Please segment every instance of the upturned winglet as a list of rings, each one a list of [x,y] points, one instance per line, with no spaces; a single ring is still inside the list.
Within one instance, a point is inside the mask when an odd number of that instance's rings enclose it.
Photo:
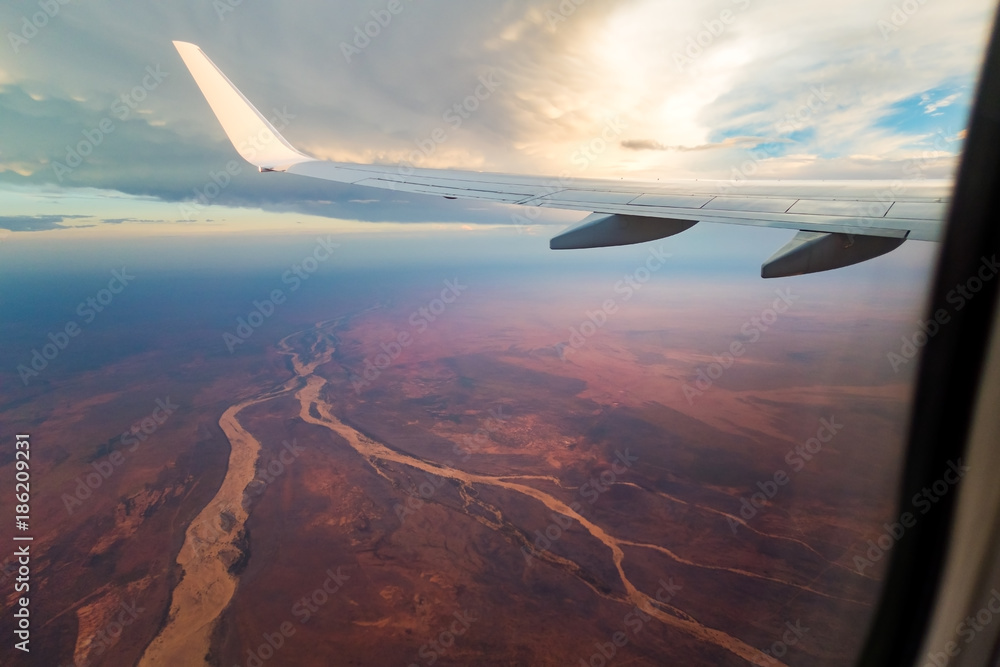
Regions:
[[[236,150],[243,158],[263,171],[282,170],[291,165],[314,159],[296,150],[253,105],[197,45],[180,41],[173,41],[174,45]]]

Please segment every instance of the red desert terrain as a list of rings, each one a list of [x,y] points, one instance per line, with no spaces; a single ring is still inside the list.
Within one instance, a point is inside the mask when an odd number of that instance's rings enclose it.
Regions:
[[[570,293],[525,282],[471,285],[419,281],[378,300],[312,301],[298,313],[304,324],[230,356],[206,328],[203,348],[178,349],[165,340],[5,407],[7,420],[46,438],[34,473],[42,486],[35,521],[50,528],[35,543],[39,592],[37,647],[46,664],[237,665],[847,665],[858,650],[877,597],[884,560],[860,571],[855,562],[890,519],[910,376],[894,373],[884,357],[907,324],[890,294],[872,304],[836,307],[809,294],[775,293],[773,284],[691,290],[652,286],[632,301],[601,287]],[[158,406],[152,396],[178,406],[149,434],[140,425]],[[88,489],[85,479],[114,459],[110,474]],[[106,405],[132,421],[108,425]],[[135,421],[141,441],[107,434],[128,432]]]

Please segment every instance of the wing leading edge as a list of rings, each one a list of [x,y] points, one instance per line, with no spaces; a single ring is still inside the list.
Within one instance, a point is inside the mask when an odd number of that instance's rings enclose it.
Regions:
[[[908,240],[938,241],[950,201],[950,181],[701,181],[677,180],[652,183],[500,174],[326,161],[307,156],[291,146],[197,45],[175,40],[174,44],[237,152],[262,172],[279,171],[337,182],[412,193],[513,204],[585,211],[593,215],[551,240],[551,249],[591,248],[638,243],[677,234],[700,222],[709,222],[792,229],[799,233],[762,266],[763,278],[811,273],[851,265],[889,252]],[[525,216],[514,216],[515,221],[530,222]]]

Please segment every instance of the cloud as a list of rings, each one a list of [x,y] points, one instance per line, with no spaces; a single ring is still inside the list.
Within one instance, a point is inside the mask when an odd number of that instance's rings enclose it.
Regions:
[[[926,104],[925,109],[925,113],[931,114],[942,108],[949,106],[962,97],[962,93],[954,93],[938,101]]]
[[[739,2],[735,20],[703,47],[690,69],[679,70],[675,57],[719,15],[721,5],[677,0],[622,0],[616,3],[515,0],[485,5],[457,0],[411,3],[348,61],[344,49],[385,0],[331,3],[326,0],[300,0],[293,12],[281,3],[239,3],[220,15],[211,3],[189,0],[166,3],[90,0],[67,5],[17,53],[0,51],[0,181],[8,184],[111,189],[179,204],[194,201],[232,163],[240,170],[210,203],[371,221],[500,222],[510,219],[504,208],[418,197],[373,200],[372,190],[280,174],[260,174],[239,159],[173,48],[171,38],[198,43],[266,116],[285,108],[293,117],[282,132],[291,143],[321,157],[395,164],[417,156],[417,165],[586,177],[727,178],[765,136],[768,143],[795,143],[797,154],[777,153],[759,175],[787,178],[834,172],[841,177],[898,177],[900,165],[928,148],[919,142],[937,129],[951,137],[961,130],[970,96],[956,96],[976,75],[993,6],[985,0],[928,3],[888,37],[877,29],[885,7],[867,0],[844,0],[833,13],[817,1]],[[492,72],[500,86],[471,111],[451,115]],[[577,160],[616,118],[626,128],[589,161]],[[2,3],[0,23],[20,26],[24,3]],[[923,121],[885,123],[903,105]],[[56,173],[82,145],[87,154],[69,173]],[[167,73],[153,89],[144,85],[150,67]],[[106,118],[114,129],[96,134]],[[861,165],[849,156],[875,156]]]
[[[668,146],[654,140],[647,139],[633,140],[625,140],[621,142],[622,147],[631,150],[648,150],[688,152],[747,146],[755,146],[762,143],[777,141],[771,138],[746,136],[748,137],[730,137],[719,142],[709,143],[692,146]],[[788,139],[778,139],[777,142],[788,142]]]
[[[67,220],[89,217],[84,215],[15,215],[13,216],[0,216],[0,229],[5,229],[16,232],[48,231],[67,227],[61,223]],[[88,226],[93,225],[75,225],[75,227]]]

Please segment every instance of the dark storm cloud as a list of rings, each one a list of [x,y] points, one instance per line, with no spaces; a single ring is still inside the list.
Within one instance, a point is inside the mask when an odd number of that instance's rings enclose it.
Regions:
[[[0,178],[12,183],[55,184],[70,187],[110,188],[131,194],[153,196],[166,201],[180,203],[193,200],[205,204],[244,206],[370,221],[469,221],[471,204],[397,194],[372,203],[370,189],[278,174],[260,175],[252,166],[242,161],[224,136],[207,141],[186,137],[167,126],[153,126],[137,113],[120,120],[109,107],[91,109],[70,101],[48,98],[35,101],[19,86],[10,86],[0,93],[0,113],[6,121],[0,128],[0,145],[4,145],[7,162],[30,167],[27,176],[12,171],[0,172]],[[206,197],[225,174],[230,180],[216,197]],[[217,131],[215,118],[202,100],[210,132]],[[506,215],[495,211],[487,218],[504,222]],[[75,154],[88,153],[74,166]],[[208,209],[192,205],[189,209],[200,213]]]
[[[526,21],[524,17],[547,6],[532,0],[515,0],[491,7],[456,1],[428,3],[404,0],[401,12],[359,51],[353,44],[360,28],[386,7],[384,0],[346,3],[307,0],[294,6],[219,2],[136,3],[123,0],[96,0],[66,4],[37,35],[0,55],[0,146],[0,180],[10,183],[105,188],[172,201],[193,200],[234,159],[241,170],[211,203],[269,208],[363,220],[446,221],[482,218],[481,206],[416,197],[380,196],[367,189],[301,179],[261,176],[236,155],[170,42],[174,39],[198,42],[266,116],[280,111],[292,116],[282,133],[295,144],[324,156],[395,164],[412,156],[418,142],[444,123],[443,114],[474,91],[480,77],[492,72],[510,88],[533,62],[611,8],[598,2],[584,5],[554,31],[544,18]],[[499,95],[481,106],[429,159],[428,167],[449,159],[447,151],[476,154],[482,145],[509,146],[536,129],[531,113],[510,114],[511,105],[531,107],[535,103]],[[0,7],[3,25],[20,25],[18,6]],[[521,26],[516,37],[498,38],[498,31],[514,23]],[[495,211],[485,216],[488,221],[505,221],[510,215]]]

